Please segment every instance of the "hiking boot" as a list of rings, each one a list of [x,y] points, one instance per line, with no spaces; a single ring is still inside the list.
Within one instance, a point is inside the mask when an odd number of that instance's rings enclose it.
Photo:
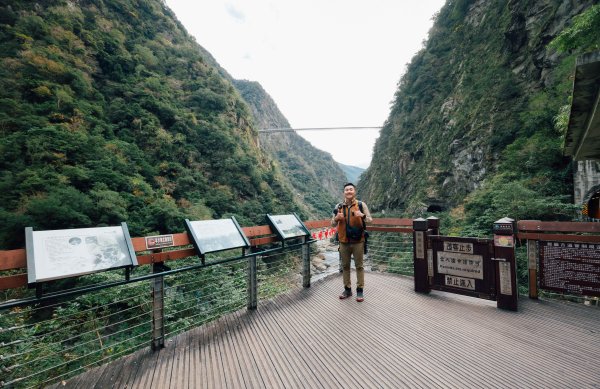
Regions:
[[[349,288],[344,288],[344,290],[340,296],[339,295],[339,299],[344,299],[348,298],[352,296],[352,290]]]
[[[361,289],[357,289],[357,293],[356,300],[358,302],[363,302],[364,300],[363,290]]]

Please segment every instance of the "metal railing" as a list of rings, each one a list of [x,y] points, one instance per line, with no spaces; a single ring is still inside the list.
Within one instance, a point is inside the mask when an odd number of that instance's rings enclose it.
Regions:
[[[167,262],[160,261],[134,269],[128,281],[122,281],[122,269],[81,277],[76,289],[72,280],[56,282],[41,298],[34,297],[34,291],[25,288],[9,289],[4,292],[9,299],[0,303],[0,387],[38,387],[65,380],[89,369],[150,346],[154,349],[164,347],[165,341],[183,332],[210,322],[224,315],[244,308],[253,309],[258,306],[258,301],[268,299],[294,289],[309,286],[311,281],[310,257],[319,253],[315,241],[306,240],[290,242],[280,247],[264,228],[251,239],[253,250],[234,257],[227,257],[222,254],[207,257],[203,266],[195,255]],[[372,270],[403,274],[410,274],[412,234],[406,238],[407,228],[400,233],[389,227],[373,227],[382,231],[371,231],[367,260],[372,262]],[[152,259],[178,258],[177,251],[148,254],[141,251],[141,264],[153,255]],[[328,225],[328,221],[306,222],[308,227],[317,230]],[[183,251],[189,252],[189,246],[183,244]]]

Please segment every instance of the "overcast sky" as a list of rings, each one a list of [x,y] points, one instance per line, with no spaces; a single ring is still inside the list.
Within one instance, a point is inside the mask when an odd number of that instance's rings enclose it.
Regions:
[[[444,4],[445,0],[361,0],[240,0],[220,1],[166,0],[167,5],[172,9],[191,35],[235,78],[258,81],[274,100],[293,128],[382,126],[387,118],[397,85],[412,57],[420,50],[432,23],[432,17]],[[343,131],[304,131],[298,132],[315,146],[332,154],[336,161],[349,165],[367,167],[371,160],[373,146],[379,130],[347,130]]]

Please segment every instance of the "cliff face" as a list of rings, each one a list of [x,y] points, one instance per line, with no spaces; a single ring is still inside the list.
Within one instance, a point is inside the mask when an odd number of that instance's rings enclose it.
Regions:
[[[277,162],[286,179],[287,184],[293,189],[294,196],[298,203],[303,205],[311,217],[320,218],[328,217],[335,203],[339,202],[342,191],[342,187],[346,180],[345,174],[329,154],[314,147],[306,140],[294,132],[281,132],[279,133],[260,133],[259,140],[261,149],[270,154]],[[275,103],[258,83],[244,80],[235,80],[234,85],[251,107],[257,128],[289,128],[290,124],[280,111]]]
[[[571,194],[569,162],[560,156],[561,133],[556,131],[554,123],[561,107],[569,103],[573,58],[559,54],[546,46],[578,14],[593,5],[594,1],[478,1],[448,1],[438,14],[423,49],[413,58],[399,84],[391,112],[376,144],[372,164],[363,175],[359,188],[375,210],[438,211],[468,204],[474,193],[479,193],[490,183],[513,182],[546,195]]]

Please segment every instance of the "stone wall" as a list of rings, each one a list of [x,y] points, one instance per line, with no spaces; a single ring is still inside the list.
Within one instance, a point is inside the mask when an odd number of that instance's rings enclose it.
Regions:
[[[595,192],[600,191],[600,162],[589,161],[578,161],[575,166],[574,177],[574,203],[582,205],[588,201]]]

